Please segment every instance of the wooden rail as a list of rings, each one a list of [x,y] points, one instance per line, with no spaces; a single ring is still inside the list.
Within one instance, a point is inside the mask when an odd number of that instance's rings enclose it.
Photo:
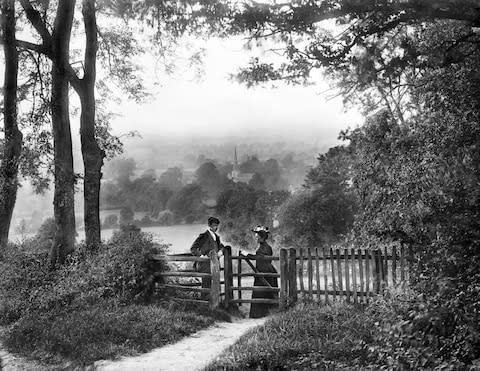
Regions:
[[[184,254],[156,255],[153,259],[157,259],[165,260],[169,262],[179,262],[183,263],[187,262],[209,262],[210,266],[210,273],[201,272],[191,269],[179,269],[167,271],[154,273],[154,276],[161,279],[161,283],[156,284],[158,289],[168,290],[172,299],[178,301],[209,305],[213,309],[219,307],[221,295],[222,297],[220,274],[221,269],[219,260],[216,252],[212,251],[208,257],[202,257],[194,256],[188,253]],[[203,279],[210,278],[210,287],[203,287],[201,282],[195,280],[199,278]],[[179,292],[189,294],[192,296],[179,295]],[[169,281],[168,278],[173,278],[177,281]],[[200,293],[200,298],[194,295]]]

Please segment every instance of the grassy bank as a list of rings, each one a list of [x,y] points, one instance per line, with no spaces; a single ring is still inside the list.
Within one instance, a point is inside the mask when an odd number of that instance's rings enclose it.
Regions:
[[[322,307],[314,304],[303,304],[276,316],[267,321],[265,325],[251,331],[245,335],[222,355],[220,360],[209,365],[205,370],[291,370],[334,369],[355,369],[364,368],[367,363],[367,353],[364,344],[372,341],[375,327],[371,319],[362,311],[351,306],[342,304]]]
[[[79,364],[89,364],[100,359],[112,359],[119,356],[126,356],[146,352],[150,350],[178,340],[207,326],[211,325],[216,317],[211,313],[202,313],[175,306],[168,307],[157,304],[137,304],[123,305],[110,301],[103,301],[97,304],[70,311],[66,309],[60,311],[44,313],[31,313],[21,318],[10,327],[5,335],[4,344],[9,351],[19,354],[55,364],[67,361]]]
[[[33,239],[22,245],[11,245],[4,251],[0,261],[0,323],[3,327],[0,336],[7,351],[51,364],[53,368],[63,364],[86,365],[100,359],[107,359],[141,353],[177,340],[210,325],[217,319],[228,320],[227,315],[221,312],[213,312],[205,308],[173,304],[156,292],[150,279],[152,272],[167,269],[162,262],[152,262],[151,255],[166,252],[167,246],[154,244],[151,236],[136,230],[127,230],[116,234],[96,251],[87,251],[84,246],[78,246],[76,251],[62,267],[51,270],[48,265],[48,251],[41,248],[37,240]]]

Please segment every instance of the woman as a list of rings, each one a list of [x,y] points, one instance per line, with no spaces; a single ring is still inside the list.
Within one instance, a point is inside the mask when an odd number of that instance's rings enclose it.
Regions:
[[[264,256],[273,256],[272,247],[266,242],[269,235],[268,227],[258,226],[252,230],[256,235],[256,239],[258,244],[258,247],[255,254],[248,254],[247,257],[256,257],[256,268],[259,273],[278,273],[272,264],[271,260],[263,259]],[[249,318],[259,318],[268,315],[271,310],[277,307],[277,304],[257,303],[251,303]],[[278,287],[278,281],[276,277],[255,277],[254,282],[254,286]],[[276,291],[270,290],[260,290],[252,292],[252,299],[277,299],[278,295]]]

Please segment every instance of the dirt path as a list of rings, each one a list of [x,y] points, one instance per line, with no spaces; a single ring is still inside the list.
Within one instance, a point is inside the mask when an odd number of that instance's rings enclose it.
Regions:
[[[229,323],[218,323],[206,329],[200,331],[173,344],[162,347],[145,354],[139,356],[126,358],[115,361],[96,361],[97,370],[106,371],[128,371],[132,370],[141,371],[153,370],[158,371],[189,371],[200,370],[212,361],[225,349],[229,346],[235,343],[236,340],[248,330],[264,323],[265,319],[244,319]]]

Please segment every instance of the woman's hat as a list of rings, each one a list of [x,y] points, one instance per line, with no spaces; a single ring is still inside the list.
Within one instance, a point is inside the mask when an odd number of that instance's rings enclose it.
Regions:
[[[260,225],[259,225],[253,229],[252,228],[252,232],[259,233],[267,233],[268,235],[269,231],[268,227]]]

